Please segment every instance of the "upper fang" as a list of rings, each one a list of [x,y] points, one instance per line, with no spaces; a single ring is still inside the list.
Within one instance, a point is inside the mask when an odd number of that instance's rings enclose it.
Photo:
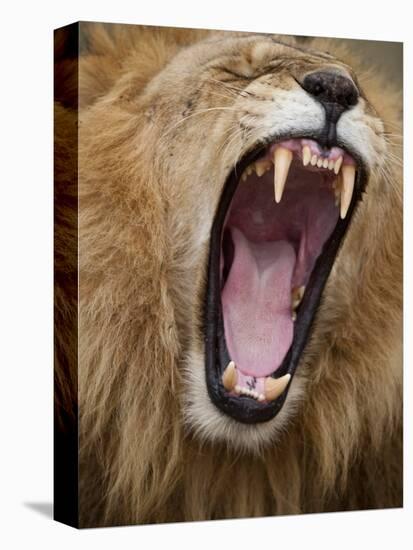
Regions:
[[[343,220],[345,218],[349,208],[352,198],[355,180],[355,174],[356,170],[354,165],[344,165],[342,168],[342,182],[341,195],[340,216]]]
[[[288,174],[289,170],[293,157],[292,151],[282,147],[278,147],[274,153],[274,184],[275,202],[278,203],[280,202],[282,197],[284,188]]]

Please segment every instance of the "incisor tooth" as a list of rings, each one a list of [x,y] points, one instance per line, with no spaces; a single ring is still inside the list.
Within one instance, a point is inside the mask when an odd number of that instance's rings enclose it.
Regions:
[[[320,168],[321,168],[323,164],[323,160],[322,158],[318,158],[317,163],[317,167]]]
[[[227,366],[222,377],[222,379],[224,387],[227,391],[231,391],[235,388],[237,380],[237,376],[235,364],[233,361],[230,361]]]
[[[340,216],[343,220],[345,218],[349,208],[352,198],[354,188],[355,178],[355,174],[356,170],[354,165],[344,165],[342,168],[342,184],[341,195]]]
[[[334,167],[334,171],[336,175],[339,173],[343,160],[343,158],[341,155],[336,161]]]
[[[335,164],[333,160],[330,160],[328,164],[328,168],[329,170],[333,170],[334,166],[334,164]]]
[[[275,202],[279,203],[281,200],[285,184],[293,157],[293,153],[289,150],[282,147],[278,147],[275,151],[274,156],[274,184]]]
[[[311,165],[314,166],[317,164],[317,155],[314,154],[311,158]]]
[[[306,146],[303,147],[302,152],[303,165],[306,166],[310,163],[311,157],[311,152],[310,147],[306,145]]]
[[[278,379],[275,379],[271,377],[267,377],[265,381],[265,397],[267,401],[272,401],[281,395],[287,386],[290,380],[291,376],[290,374],[287,374]]]
[[[328,168],[328,166],[329,162],[327,158],[325,160],[324,158],[323,164],[323,168],[326,168],[324,169]]]

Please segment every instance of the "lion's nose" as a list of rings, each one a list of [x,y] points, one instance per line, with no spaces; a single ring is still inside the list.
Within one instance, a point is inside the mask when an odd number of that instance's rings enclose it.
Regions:
[[[340,115],[345,110],[355,105],[358,101],[359,93],[352,80],[348,77],[334,70],[328,71],[318,71],[308,74],[304,79],[301,86],[310,94],[316,98],[325,108],[334,105],[339,108],[334,110],[340,111]]]

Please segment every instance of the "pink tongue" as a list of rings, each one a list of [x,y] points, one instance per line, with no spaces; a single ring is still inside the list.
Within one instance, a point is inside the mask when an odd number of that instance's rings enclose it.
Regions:
[[[230,228],[234,246],[234,257],[227,281],[222,292],[222,304],[226,343],[230,357],[244,374],[257,377],[268,376],[280,366],[291,344],[293,337],[293,323],[291,315],[291,284],[296,258],[293,246],[287,241],[279,241],[255,243],[249,242],[241,231],[235,228]]]

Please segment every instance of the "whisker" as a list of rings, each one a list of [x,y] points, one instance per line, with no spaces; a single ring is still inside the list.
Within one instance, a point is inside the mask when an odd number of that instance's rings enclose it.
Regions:
[[[223,156],[225,156],[227,152],[228,149],[233,141],[241,134],[242,134],[243,130],[242,128],[237,128],[227,137],[221,146],[219,150],[220,154],[222,152]]]

